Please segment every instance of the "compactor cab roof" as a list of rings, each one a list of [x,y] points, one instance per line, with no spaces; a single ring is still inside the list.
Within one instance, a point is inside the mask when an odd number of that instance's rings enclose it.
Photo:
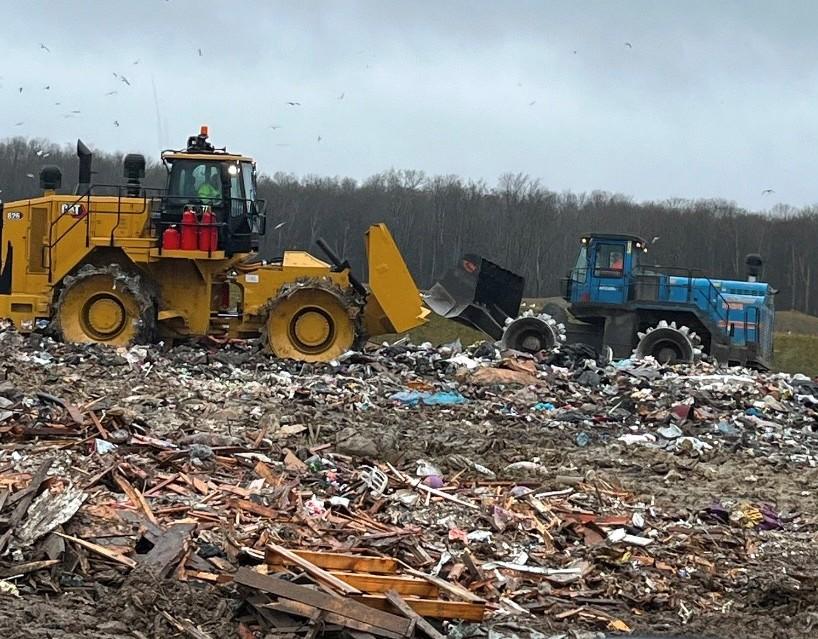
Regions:
[[[172,162],[176,160],[211,160],[231,162],[249,162],[254,163],[253,158],[241,154],[231,153],[227,152],[226,148],[217,148],[212,145],[208,138],[208,127],[202,126],[199,134],[188,138],[187,148],[183,150],[166,150],[161,153],[162,162]]]

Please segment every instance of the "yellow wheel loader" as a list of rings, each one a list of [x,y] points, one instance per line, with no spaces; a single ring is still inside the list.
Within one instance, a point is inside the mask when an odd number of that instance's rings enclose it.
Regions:
[[[57,195],[63,178],[57,166],[44,167],[40,174],[42,197],[0,204],[0,318],[10,319],[23,333],[47,326],[66,342],[118,345],[207,336],[219,341],[260,337],[275,356],[307,361],[328,361],[359,345],[366,336],[407,331],[424,323],[429,312],[386,225],[371,225],[366,235],[370,284],[362,285],[350,272],[349,264],[336,256],[325,242],[319,241],[328,262],[301,251],[286,251],[280,261],[265,264],[256,252],[266,226],[264,203],[256,197],[256,168],[252,158],[213,147],[204,126],[199,134],[190,137],[184,150],[162,152],[162,160],[169,174],[166,189],[148,189],[141,184],[145,171],[145,158],[134,153],[124,158],[125,185],[91,184],[91,152],[78,140],[79,180],[75,195]]]

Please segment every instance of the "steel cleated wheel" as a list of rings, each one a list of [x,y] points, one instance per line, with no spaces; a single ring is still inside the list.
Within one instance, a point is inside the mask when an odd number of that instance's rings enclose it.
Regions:
[[[266,345],[272,353],[278,357],[310,362],[329,361],[356,347],[362,336],[359,319],[361,306],[355,297],[339,288],[328,280],[318,279],[308,279],[284,286],[269,304],[265,328]]]
[[[530,310],[515,319],[508,319],[500,341],[502,348],[531,353],[535,353],[543,351],[550,352],[555,352],[565,340],[565,326],[546,313],[536,314]]]
[[[662,320],[654,327],[649,328],[644,332],[638,332],[639,341],[633,354],[638,358],[650,356],[656,359],[660,364],[691,363],[702,357],[701,338],[687,326],[677,326],[676,322],[669,322]]]
[[[126,272],[117,264],[101,267],[86,265],[75,274],[64,279],[61,291],[52,311],[53,326],[59,338],[68,343],[99,343],[115,346],[125,346],[136,343],[146,343],[152,341],[156,327],[156,306],[140,275]]]

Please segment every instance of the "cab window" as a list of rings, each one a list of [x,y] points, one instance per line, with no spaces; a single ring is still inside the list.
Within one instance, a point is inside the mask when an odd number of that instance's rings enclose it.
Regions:
[[[572,278],[575,282],[584,283],[587,278],[587,271],[588,267],[587,262],[587,245],[582,243],[580,250],[575,266],[572,272]]]
[[[599,244],[596,246],[595,275],[598,277],[622,277],[624,269],[624,246],[621,244]]]

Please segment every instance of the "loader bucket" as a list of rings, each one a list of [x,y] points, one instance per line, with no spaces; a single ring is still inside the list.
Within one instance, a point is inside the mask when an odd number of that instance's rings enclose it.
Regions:
[[[446,273],[442,279],[431,287],[425,297],[426,304],[437,314],[477,329],[485,333],[495,340],[501,339],[506,319],[516,317],[519,312],[524,286],[524,278],[495,264],[475,254],[465,254],[456,266]]]
[[[378,335],[388,333],[401,333],[425,324],[430,311],[423,306],[421,295],[393,238],[385,224],[376,224],[369,227],[366,236],[366,244],[369,268],[369,294],[364,312],[364,321],[368,335]]]

